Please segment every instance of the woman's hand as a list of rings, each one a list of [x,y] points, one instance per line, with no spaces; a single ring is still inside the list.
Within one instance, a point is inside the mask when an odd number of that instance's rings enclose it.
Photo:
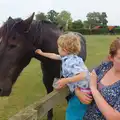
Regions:
[[[97,76],[95,71],[93,70],[90,75],[90,89],[92,90],[93,89],[97,89]]]
[[[90,104],[91,103],[93,99],[92,96],[84,92],[80,91],[80,89],[76,88],[75,93],[76,95],[83,104]]]

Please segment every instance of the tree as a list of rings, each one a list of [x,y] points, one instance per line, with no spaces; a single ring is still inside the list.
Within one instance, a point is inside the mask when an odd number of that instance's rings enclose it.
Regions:
[[[88,13],[86,17],[87,17],[88,25],[89,23],[89,28],[91,29],[96,26],[101,24],[100,20],[100,16],[101,16],[99,12],[95,12],[91,13],[92,12]]]
[[[106,18],[107,18],[107,16],[105,12],[99,13],[100,12],[95,12],[91,13],[92,12],[88,13],[86,17],[87,17],[87,23],[89,24],[89,28],[92,29],[93,27],[103,25],[103,26],[107,25],[108,22]]]
[[[36,16],[36,20],[47,20],[47,16],[42,12],[38,12],[40,13],[36,14],[35,18]]]
[[[89,23],[86,19],[84,22],[83,20],[83,27],[85,28],[89,28]]]
[[[65,11],[60,11],[62,12],[58,14],[57,18],[57,22],[60,27],[63,27],[64,30],[68,30],[68,28],[70,28],[72,24],[72,20],[71,13],[68,13],[70,12],[63,10]]]
[[[106,12],[102,12],[100,19],[101,23],[103,26],[107,26],[108,21],[107,20],[107,16]]]
[[[57,17],[59,13],[55,12],[57,11],[51,10],[47,13],[47,17],[51,22],[56,23],[57,21]]]
[[[73,22],[72,23],[72,29],[78,29],[83,28],[83,24],[81,20],[79,20],[81,19],[77,20]]]

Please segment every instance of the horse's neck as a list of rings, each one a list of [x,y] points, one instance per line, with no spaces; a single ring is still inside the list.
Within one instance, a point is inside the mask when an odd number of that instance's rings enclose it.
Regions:
[[[41,22],[37,21],[33,21],[33,24],[32,22],[31,27],[29,33],[29,37],[28,38],[33,45],[34,47],[39,48],[41,44],[42,40],[41,39],[42,34],[41,31],[42,28],[40,27],[42,27]]]
[[[44,24],[35,22],[35,23],[32,24],[31,28],[30,32],[31,30],[31,36],[33,36],[32,41],[35,48],[38,49],[38,48],[44,51],[45,52],[51,52],[58,53],[57,48],[57,40],[60,34],[61,33],[59,29],[55,28],[54,28],[53,24],[48,24],[50,23],[46,24],[48,23]],[[34,57],[41,61],[47,61],[45,58],[44,56],[44,58],[40,56],[36,55]]]
[[[32,24],[30,32],[31,32],[32,38],[32,42],[34,46],[34,47],[43,49],[45,51],[52,52],[56,52],[57,46],[57,40],[59,36],[61,33],[61,32],[54,24],[48,23],[43,23],[40,21],[34,21]]]

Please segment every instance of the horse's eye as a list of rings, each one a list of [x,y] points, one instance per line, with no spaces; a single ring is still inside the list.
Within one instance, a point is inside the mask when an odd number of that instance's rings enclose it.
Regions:
[[[9,49],[17,48],[16,47],[16,45],[12,44],[10,46],[9,44]]]
[[[15,40],[16,38],[16,36],[13,36],[12,39]]]

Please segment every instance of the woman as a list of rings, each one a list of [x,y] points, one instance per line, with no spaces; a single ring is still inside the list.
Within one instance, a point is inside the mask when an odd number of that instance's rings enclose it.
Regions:
[[[91,74],[90,88],[91,88],[92,93],[94,101],[89,105],[87,112],[84,117],[84,120],[120,120],[120,39],[115,39],[117,40],[113,41],[110,47],[109,54],[109,61],[107,61],[101,64],[101,65],[94,69],[94,70]],[[81,92],[80,91],[81,100],[83,103],[87,103],[87,104],[91,102],[91,101],[89,98],[89,96]]]

